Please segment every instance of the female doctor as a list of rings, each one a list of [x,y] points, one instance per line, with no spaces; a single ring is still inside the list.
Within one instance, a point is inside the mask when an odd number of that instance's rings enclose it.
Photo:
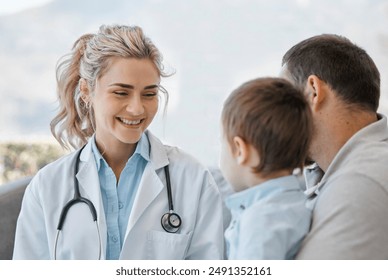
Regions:
[[[13,259],[220,259],[223,255],[222,207],[221,199],[213,179],[207,170],[191,157],[177,148],[166,146],[147,130],[158,110],[160,83],[160,78],[164,76],[161,53],[139,27],[121,26],[101,26],[98,34],[87,34],[77,40],[70,55],[63,58],[57,69],[57,76],[60,111],[50,125],[56,139],[65,147],[71,145],[80,149],[48,165],[38,172],[26,189],[17,225]]]

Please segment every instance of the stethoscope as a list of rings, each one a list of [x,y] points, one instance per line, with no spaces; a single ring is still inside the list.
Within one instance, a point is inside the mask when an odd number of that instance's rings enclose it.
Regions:
[[[78,173],[80,158],[81,153],[85,146],[83,146],[79,151],[76,158],[74,166],[74,196],[71,200],[66,203],[61,212],[57,228],[57,231],[54,246],[54,259],[56,259],[57,253],[57,246],[58,242],[59,234],[62,229],[68,212],[70,208],[74,205],[78,203],[83,203],[88,206],[97,230],[98,234],[99,248],[98,259],[101,260],[102,245],[100,233],[97,221],[97,212],[93,204],[88,198],[82,197],[80,193],[78,181],[75,175]],[[171,187],[170,177],[168,165],[164,167],[166,178],[169,212],[162,215],[161,220],[161,224],[163,228],[166,232],[172,233],[176,233],[179,229],[182,223],[180,216],[174,212]]]

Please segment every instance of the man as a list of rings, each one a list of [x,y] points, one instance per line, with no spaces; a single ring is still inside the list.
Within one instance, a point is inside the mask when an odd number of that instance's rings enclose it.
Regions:
[[[380,94],[380,74],[373,61],[365,51],[343,37],[335,35],[321,35],[304,40],[293,47],[284,55],[282,63],[282,75],[303,90],[312,110],[313,117],[313,133],[309,153],[310,159],[316,163],[306,170],[307,194],[309,198],[308,206],[314,210],[310,232],[306,237],[297,256],[298,259],[388,259],[388,138],[387,117],[377,113]]]

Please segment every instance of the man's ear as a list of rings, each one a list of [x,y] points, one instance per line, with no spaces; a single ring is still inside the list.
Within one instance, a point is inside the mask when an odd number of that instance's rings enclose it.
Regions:
[[[307,79],[305,91],[305,95],[307,100],[310,105],[312,110],[315,111],[319,110],[324,102],[327,96],[327,86],[325,82],[315,75],[310,75]]]
[[[238,136],[235,136],[233,139],[233,144],[232,142],[233,148],[233,155],[239,165],[243,165],[247,162],[248,156],[248,146],[244,139]]]

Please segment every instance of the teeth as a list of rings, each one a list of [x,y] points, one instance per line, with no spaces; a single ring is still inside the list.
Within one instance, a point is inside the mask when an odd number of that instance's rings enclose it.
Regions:
[[[124,123],[128,125],[136,125],[140,123],[142,121],[140,120],[136,120],[132,121],[121,118],[119,119]]]

